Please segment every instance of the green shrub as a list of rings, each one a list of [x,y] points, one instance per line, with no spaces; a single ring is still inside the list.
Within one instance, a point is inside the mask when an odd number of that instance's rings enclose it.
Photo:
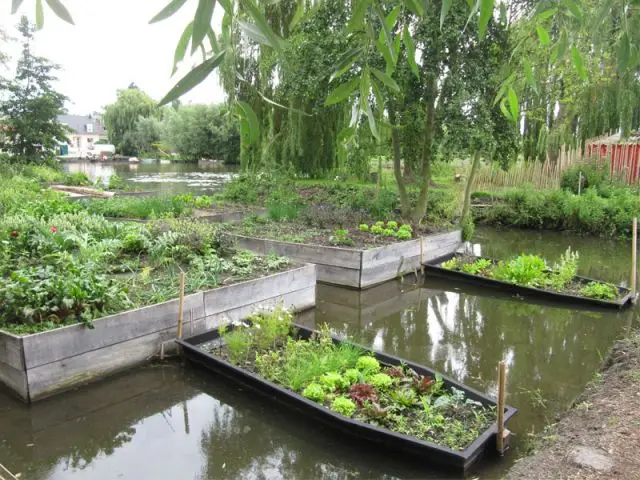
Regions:
[[[63,184],[70,186],[88,186],[92,185],[92,183],[84,172],[76,172],[74,173],[67,173],[64,175]]]
[[[345,416],[350,417],[355,413],[356,409],[356,404],[350,399],[346,397],[341,396],[336,398],[332,403],[331,408],[332,410]]]
[[[472,215],[468,215],[461,221],[462,233],[462,240],[466,242],[471,240],[475,231],[475,227]]]
[[[389,229],[397,230],[398,228],[398,223],[395,221],[388,221],[386,225],[386,228]]]
[[[124,190],[126,189],[128,185],[125,181],[125,180],[116,174],[112,174],[109,178],[107,188],[112,191],[115,190]]]
[[[493,265],[491,261],[487,259],[481,258],[472,263],[467,263],[463,264],[462,269],[463,272],[468,273],[473,275],[477,275],[481,273],[486,273]]]
[[[252,345],[252,338],[250,333],[246,328],[238,327],[230,328],[222,332],[222,337],[227,348],[231,362],[237,364],[247,360],[250,349]]]
[[[334,235],[330,236],[328,240],[331,245],[336,245],[353,246],[354,242],[352,238],[350,238],[349,234],[349,230],[343,229],[337,229],[334,231]]]
[[[394,237],[396,232],[392,229],[391,229],[388,228],[383,231],[383,235],[386,236],[390,237]]]
[[[597,159],[591,159],[583,164],[573,166],[564,171],[561,181],[561,188],[569,190],[575,194],[578,194],[578,185],[581,179],[580,191],[584,192],[586,188],[599,187],[610,180],[610,167],[609,162],[604,162]]]
[[[374,235],[381,235],[384,233],[384,229],[381,226],[377,225],[373,225],[370,230]]]
[[[359,226],[359,230],[363,232],[369,232],[369,226],[366,224],[360,224]]]
[[[315,383],[311,383],[303,390],[302,394],[304,397],[316,402],[320,403],[324,401],[326,397],[325,391],[322,385]]]

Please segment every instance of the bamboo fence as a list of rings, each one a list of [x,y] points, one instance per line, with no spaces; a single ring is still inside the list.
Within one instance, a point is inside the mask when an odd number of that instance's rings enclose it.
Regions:
[[[563,172],[568,168],[584,161],[581,149],[568,149],[562,147],[558,158],[554,163],[548,159],[544,162],[529,162],[519,161],[506,171],[495,165],[483,166],[478,170],[474,183],[474,191],[490,191],[498,189],[505,189],[529,185],[539,189],[548,189],[559,188]]]

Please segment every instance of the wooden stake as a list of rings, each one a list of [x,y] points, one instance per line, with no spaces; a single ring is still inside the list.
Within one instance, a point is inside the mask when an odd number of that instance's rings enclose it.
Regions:
[[[632,264],[631,285],[631,289],[633,297],[633,302],[635,303],[636,292],[637,272],[637,217],[633,217],[632,234]]]
[[[504,361],[500,361],[499,366],[498,404],[497,420],[498,426],[496,442],[498,452],[502,455],[504,453],[505,449],[504,441],[506,432],[504,426],[505,393],[506,375],[506,365]]]
[[[179,303],[178,320],[177,337],[181,340],[183,336],[183,318],[184,302],[185,280],[185,276],[184,271],[181,270],[180,275],[180,292]]]

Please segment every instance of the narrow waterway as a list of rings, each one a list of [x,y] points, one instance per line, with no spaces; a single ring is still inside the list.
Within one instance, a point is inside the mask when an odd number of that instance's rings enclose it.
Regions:
[[[348,479],[443,478],[444,474],[421,462],[407,463],[312,424],[264,399],[190,366],[171,363],[142,369],[27,407],[0,393],[0,462],[25,479],[219,479]],[[635,318],[635,312],[581,309],[543,302],[531,303],[492,291],[410,275],[402,281],[393,281],[363,292],[318,285],[318,307],[300,319],[311,326],[326,323],[364,344],[430,366],[492,396],[496,391],[497,363],[504,358],[508,364],[508,403],[521,410],[508,427],[517,434],[511,451],[500,461],[488,460],[477,466],[470,476],[498,478],[526,447],[530,433],[541,431],[580,394],[597,371],[608,350]],[[630,274],[630,250],[627,243],[549,233],[479,229],[473,241],[477,253],[500,258],[523,252],[540,253],[553,262],[569,247],[580,252],[581,274],[620,283]]]
[[[145,159],[138,163],[130,163],[126,161],[109,162],[71,161],[66,161],[62,163],[63,170],[71,173],[82,172],[92,181],[100,179],[106,184],[112,175],[117,175],[140,190],[155,191],[161,190],[166,193],[173,194],[192,192],[196,194],[211,194],[220,191],[222,187],[238,170],[237,166],[226,165],[219,163],[177,163],[160,160]]]

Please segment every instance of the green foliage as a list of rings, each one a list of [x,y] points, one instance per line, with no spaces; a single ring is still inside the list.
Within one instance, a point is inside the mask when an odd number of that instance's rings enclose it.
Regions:
[[[441,266],[442,268],[452,270],[457,270],[460,266],[460,261],[458,257],[454,257],[442,263]]]
[[[371,356],[362,356],[357,359],[356,368],[365,375],[369,375],[374,374],[379,372],[381,368],[378,360]]]
[[[384,228],[378,225],[373,225],[370,230],[371,232],[372,233],[376,235],[382,235],[384,232]]]
[[[325,391],[322,385],[315,383],[311,383],[302,391],[302,395],[306,398],[319,403],[324,402],[326,395]]]
[[[475,226],[471,215],[467,215],[461,222],[462,232],[462,241],[470,241],[472,238],[475,231]]]
[[[225,106],[213,105],[195,105],[193,106],[180,106],[177,110],[169,109],[165,111],[162,123],[162,138],[183,158],[193,161],[203,159],[214,159],[223,161],[227,163],[239,163],[240,143],[238,123]]]
[[[187,216],[192,213],[192,209],[190,205],[178,196],[174,197],[152,196],[144,197],[115,196],[108,199],[99,199],[85,200],[81,202],[82,206],[91,214],[97,214],[109,217],[124,218],[149,219],[155,219],[159,218]]]
[[[564,171],[561,180],[561,188],[569,190],[575,194],[578,194],[578,186],[580,182],[580,192],[583,193],[585,189],[595,187],[597,188],[609,181],[609,177],[610,167],[609,162],[604,162],[596,159],[592,159],[582,164],[573,166]]]
[[[116,102],[105,107],[104,121],[110,140],[123,155],[138,155],[138,140],[136,136],[137,123],[142,119],[154,117],[158,116],[158,111],[156,102],[133,84],[125,89],[118,90]]]
[[[332,392],[339,388],[343,388],[349,385],[349,383],[343,376],[336,372],[327,372],[319,377],[319,382],[327,392]]]
[[[92,183],[84,172],[76,172],[74,173],[67,173],[64,175],[63,184],[70,186],[87,186],[92,185]]]
[[[384,236],[393,237],[397,234],[396,233],[393,229],[389,228],[385,228],[382,233]]]
[[[388,221],[386,225],[387,230],[388,229],[397,230],[398,228],[398,223],[395,221]]]
[[[369,225],[365,224],[360,224],[359,226],[359,230],[366,233],[370,231]]]
[[[570,246],[561,257],[560,262],[554,265],[551,269],[551,273],[548,280],[549,285],[555,290],[563,290],[572,282],[577,273],[579,257],[578,252],[572,252]]]
[[[361,381],[362,375],[358,369],[354,368],[351,368],[344,371],[343,377],[348,384],[351,385],[359,383]]]
[[[127,183],[119,176],[116,174],[114,174],[109,177],[108,185],[107,187],[110,191],[119,190],[125,190],[127,186]]]
[[[400,229],[395,233],[395,237],[399,240],[410,240],[412,237],[412,233],[409,231],[404,229]]]
[[[333,235],[329,237],[329,243],[333,245],[353,246],[354,242],[352,238],[350,238],[349,234],[349,230],[345,229],[336,229]]]
[[[545,275],[547,268],[545,261],[541,258],[535,255],[527,255],[523,254],[509,261],[502,261],[493,269],[492,274],[495,279],[524,286],[543,286],[545,282]]]
[[[388,375],[384,373],[375,373],[377,374],[370,375],[366,377],[366,381],[378,389],[385,389],[390,388],[393,384],[393,379]]]
[[[619,297],[618,288],[614,285],[606,283],[595,282],[591,282],[580,290],[580,294],[586,297],[608,300],[614,300]]]
[[[472,263],[467,263],[463,264],[462,269],[463,272],[468,273],[473,275],[477,275],[484,272],[487,272],[493,265],[491,261],[487,259],[481,258]]]
[[[293,220],[299,216],[301,205],[301,199],[296,193],[284,188],[280,188],[272,192],[268,197],[266,201],[267,212],[270,219],[274,221],[278,221]]]
[[[332,410],[345,416],[350,417],[355,413],[356,409],[356,404],[350,399],[346,397],[341,396],[336,398],[331,405]]]
[[[596,189],[589,188],[582,195],[577,196],[568,191],[556,190],[537,191],[529,189],[522,189],[505,193],[503,201],[494,205],[483,213],[481,219],[487,224],[536,229],[565,230],[601,236],[630,238],[632,221],[640,209],[640,197],[627,188],[610,187],[607,199],[599,195]]]
[[[227,349],[228,349],[231,362],[237,364],[246,361],[248,358],[249,352],[252,345],[252,340],[250,332],[246,329],[239,327],[234,327],[222,332],[221,336]]]
[[[33,46],[35,29],[23,15],[18,28],[23,40],[22,51],[13,80],[7,80],[0,76],[0,91],[3,91],[3,97],[0,101],[0,116],[3,128],[0,137],[0,149],[11,154],[5,160],[21,163],[40,163],[53,158],[59,141],[66,138],[66,131],[57,120],[57,116],[62,114],[66,97],[55,90],[52,85],[56,79],[55,74],[59,67],[51,63],[48,59],[34,55]]]

